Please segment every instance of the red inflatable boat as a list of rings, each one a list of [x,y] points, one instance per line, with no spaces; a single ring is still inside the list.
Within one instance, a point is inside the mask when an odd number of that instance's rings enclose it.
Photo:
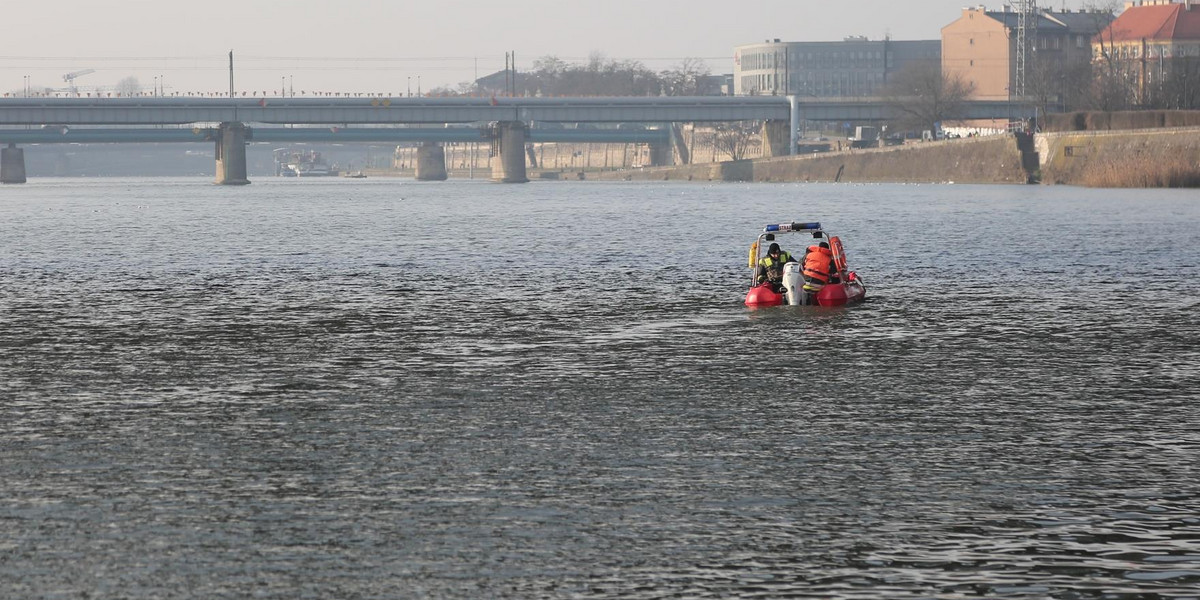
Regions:
[[[745,305],[751,307],[762,307],[784,305],[842,306],[862,301],[866,293],[865,283],[857,273],[847,270],[846,254],[840,239],[836,236],[830,237],[821,229],[820,223],[793,223],[767,225],[751,247],[749,257],[749,265],[752,271],[750,288],[746,296]],[[763,242],[774,242],[779,234],[808,234],[816,240],[827,241],[837,273],[833,280],[824,284],[814,281],[806,281],[802,274],[803,257],[796,258],[801,262],[786,262],[782,268],[782,281],[779,285],[769,282],[758,283],[758,265],[766,253]]]

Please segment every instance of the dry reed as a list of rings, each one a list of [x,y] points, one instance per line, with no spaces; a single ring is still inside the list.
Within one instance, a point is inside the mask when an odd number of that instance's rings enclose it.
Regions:
[[[1177,155],[1164,158],[1145,156],[1136,156],[1095,161],[1088,165],[1079,176],[1079,183],[1087,187],[1110,188],[1189,188],[1200,187],[1200,162],[1194,156],[1184,155]]]

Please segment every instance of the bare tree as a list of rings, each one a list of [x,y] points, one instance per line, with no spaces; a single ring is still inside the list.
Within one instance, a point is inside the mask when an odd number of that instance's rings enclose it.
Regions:
[[[662,82],[664,93],[669,96],[691,96],[700,95],[704,92],[702,88],[704,79],[710,74],[710,69],[702,59],[694,58],[684,58],[682,62],[664,71],[660,75]]]
[[[526,73],[527,77],[518,79],[519,85],[527,89],[529,93],[541,93],[547,95],[598,96],[635,96],[658,95],[662,88],[659,76],[637,61],[614,61],[606,59],[603,54],[593,51],[586,64],[569,64],[552,56],[543,57],[535,61],[533,70]]]
[[[1163,83],[1163,99],[1165,108],[1186,110],[1200,109],[1200,58],[1176,56],[1171,62],[1170,68]]]
[[[912,62],[899,72],[885,90],[884,96],[894,112],[900,116],[899,120],[904,126],[935,131],[937,123],[961,118],[964,114],[964,103],[975,90],[974,84],[967,81],[959,74],[945,75],[937,62],[931,61]]]
[[[1026,83],[1028,95],[1033,98],[1040,114],[1047,114],[1052,106],[1061,106],[1064,111],[1078,110],[1091,102],[1091,83],[1093,76],[1091,53],[1087,52],[1066,57],[1041,55],[1031,65]]]
[[[1105,111],[1129,110],[1138,102],[1138,74],[1132,67],[1132,63],[1121,56],[1121,48],[1117,46],[1116,39],[1128,33],[1115,27],[1115,21],[1109,21],[1101,26],[1097,36],[1097,52],[1093,59],[1093,107]],[[1117,2],[1112,0],[1091,5],[1085,5],[1085,9],[1098,16],[1106,14],[1111,17],[1117,8]]]
[[[728,155],[730,159],[736,161],[745,159],[751,149],[762,141],[757,134],[758,129],[753,122],[732,122],[715,125],[711,134],[711,142],[716,152],[720,154]]]
[[[115,90],[119,95],[127,97],[132,96],[136,96],[142,92],[142,87],[137,78],[133,76],[129,76],[124,78],[117,82]]]

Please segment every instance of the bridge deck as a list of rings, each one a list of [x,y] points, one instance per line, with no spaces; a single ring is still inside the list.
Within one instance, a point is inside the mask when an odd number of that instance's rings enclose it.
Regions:
[[[500,98],[255,98],[0,98],[0,125],[164,125],[207,124],[231,121],[264,124],[318,125],[323,124],[425,124],[484,123],[498,121],[615,123],[716,122],[755,120],[790,120],[791,112],[790,98],[781,96],[708,96],[702,97]],[[891,102],[881,98],[797,98],[800,119],[831,121],[882,121],[896,116]],[[965,102],[964,118],[1026,118],[1033,112],[1030,104],[998,101]]]

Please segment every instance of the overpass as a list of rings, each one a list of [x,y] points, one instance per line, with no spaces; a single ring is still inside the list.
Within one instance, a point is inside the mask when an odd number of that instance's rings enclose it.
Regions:
[[[380,136],[380,141],[400,140],[406,135],[427,135],[422,156],[436,163],[440,149],[433,143],[454,140],[404,125],[440,125],[444,136],[470,135],[446,124],[470,124],[499,158],[492,178],[507,182],[525,181],[525,142],[552,141],[551,136],[586,141],[580,134],[552,134],[529,128],[529,123],[648,123],[760,121],[772,126],[763,128],[771,147],[788,147],[795,151],[800,120],[873,122],[889,120],[897,116],[892,102],[881,98],[826,98],[787,96],[700,97],[450,98],[237,98],[0,98],[0,129],[0,140],[8,143],[0,164],[24,178],[23,155],[15,143],[35,143],[36,134],[18,134],[14,127],[45,127],[81,138],[116,134],[77,130],[82,126],[195,127],[156,134],[135,133],[133,129],[123,130],[128,142],[140,135],[182,136],[189,131],[204,131],[202,139],[216,143],[217,183],[246,183],[244,142],[248,139],[264,141],[316,141],[322,130],[334,135],[347,130],[341,140],[367,141],[368,136]],[[965,103],[964,118],[1025,119],[1032,115],[1032,104],[1009,102],[978,101]],[[257,125],[320,125],[284,134],[295,127],[262,128]],[[662,139],[652,144],[652,154],[664,155]],[[0,182],[17,179],[0,174]],[[610,140],[622,139],[617,133]]]
[[[246,127],[246,141],[281,143],[334,143],[491,142],[488,127],[265,127]],[[45,126],[35,129],[0,129],[0,144],[160,143],[194,143],[215,141],[220,131],[219,127],[203,127],[139,128]],[[533,143],[598,143],[665,144],[670,142],[670,131],[662,128],[636,129],[548,129],[530,128],[526,140]]]

